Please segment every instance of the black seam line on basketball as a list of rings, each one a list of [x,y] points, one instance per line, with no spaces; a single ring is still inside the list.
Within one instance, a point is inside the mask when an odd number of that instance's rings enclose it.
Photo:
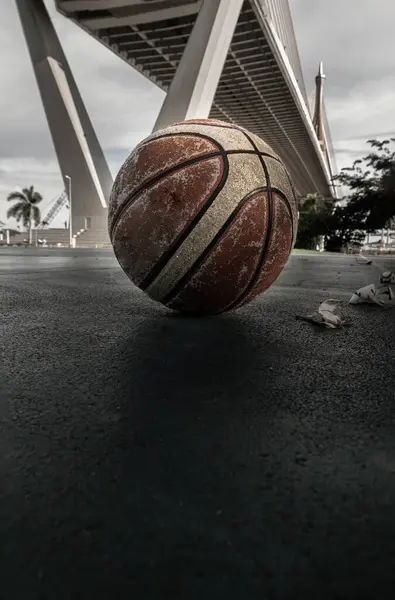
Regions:
[[[235,150],[225,151],[221,144],[216,144],[220,149],[219,151],[194,157],[176,165],[157,175],[149,180],[139,187],[125,203],[118,209],[109,233],[111,239],[114,231],[122,215],[133,203],[141,192],[148,189],[166,177],[175,173],[183,168],[204,160],[227,155],[242,154],[248,154],[260,156],[259,151],[253,150]],[[197,134],[191,134],[211,141],[213,141],[208,136]],[[161,137],[172,137],[175,135],[190,135],[188,134],[174,133],[176,134],[167,134]]]
[[[284,202],[287,208],[289,215],[292,227],[292,240],[293,238],[294,232],[294,228],[293,217],[292,208],[288,198],[286,196],[282,191],[277,188],[271,188],[271,189],[273,193],[279,196]]]
[[[234,149],[236,150],[229,150],[225,152],[229,155],[240,154],[244,154],[258,156],[258,158],[261,156],[269,157],[278,162],[281,162],[280,159],[268,153],[261,151],[257,150],[259,149],[253,150],[238,150]]]
[[[270,187],[271,193],[276,195],[280,197],[284,202],[287,208],[289,215],[291,223],[292,228],[291,245],[290,252],[292,247],[294,231],[292,210],[288,199],[283,192],[277,188]],[[245,298],[245,290],[241,294],[242,300],[235,300],[229,307],[225,307],[224,311],[225,310],[229,310],[235,306]],[[258,274],[253,275],[253,278],[255,278],[255,283],[258,276],[259,276],[260,268]],[[268,193],[270,192],[264,188]],[[260,269],[263,265],[262,262]],[[269,237],[267,233],[267,238]],[[252,289],[250,287],[249,291]],[[249,286],[249,284],[246,285]]]
[[[298,203],[295,188],[291,178],[288,171],[283,164],[284,168],[284,170],[286,174],[290,187],[293,197],[296,207],[298,206]]]
[[[260,162],[266,178],[267,188],[267,201],[268,211],[267,220],[266,235],[261,254],[252,277],[244,289],[234,301],[225,308],[225,310],[231,310],[243,302],[243,301],[253,288],[260,274],[265,261],[270,242],[272,237],[273,229],[273,198],[271,188],[270,176],[266,165],[262,157],[259,157]],[[255,143],[247,133],[243,131],[243,133],[257,152],[258,149]]]
[[[142,190],[147,189],[159,182],[162,179],[182,168],[196,162],[217,156],[222,156],[226,152],[223,146],[216,140],[210,136],[197,132],[169,132],[150,139],[140,144],[140,148],[145,146],[154,141],[176,136],[180,137],[184,136],[189,137],[195,137],[210,141],[218,150],[214,153],[209,153],[192,158],[170,168],[154,177],[138,188],[132,195],[118,210],[109,231],[110,238],[112,241],[112,236],[121,216],[125,210],[127,210]],[[251,152],[254,153],[253,149]]]
[[[220,148],[224,149],[222,145],[210,136],[196,132],[175,132],[173,133],[169,133],[158,136],[141,144],[142,146],[156,140],[170,137],[183,135],[187,136],[190,135],[202,138],[203,139],[207,139],[212,142]],[[255,144],[248,138],[255,149],[249,150],[223,150],[228,154],[237,154],[241,153],[265,156],[269,157],[278,162],[282,162],[280,158],[259,150]],[[232,129],[240,132],[247,137],[244,131],[238,127],[214,124],[208,123],[207,126],[229,129]],[[206,124],[191,121],[190,123],[186,122],[186,125],[197,125],[206,126]],[[180,123],[179,126],[184,123]]]
[[[193,264],[177,283],[171,291],[166,295],[162,301],[164,303],[170,302],[172,300],[178,295],[184,286],[188,279],[192,278],[196,272],[200,267],[227,229],[232,223],[246,203],[256,194],[268,191],[266,187],[258,188],[250,192],[242,198],[225,222],[220,228],[212,240]]]
[[[142,191],[149,188],[157,183],[163,178],[176,172],[184,167],[206,159],[207,158],[212,158],[216,156],[222,156],[225,151],[222,145],[210,136],[196,132],[175,132],[160,135],[141,143],[139,148],[141,148],[156,140],[175,136],[179,137],[184,136],[189,136],[196,137],[210,141],[217,149],[216,151],[194,157],[176,165],[174,165],[165,171],[155,176],[140,186],[122,206],[118,208],[109,231],[110,238],[112,241],[112,235],[124,211],[128,209],[136,198]]]
[[[281,162],[280,158],[259,150],[255,144],[252,144],[255,149],[249,150],[244,149],[242,150],[225,150],[220,143],[210,136],[197,132],[171,132],[165,134],[159,135],[145,141],[141,142],[140,147],[143,147],[152,142],[170,137],[179,136],[192,136],[207,140],[214,144],[218,149],[219,153],[223,151],[229,154],[236,154],[243,153],[269,157],[278,162]],[[242,129],[231,127],[226,127],[222,125],[217,125],[211,124],[208,126],[214,127],[232,129],[239,131],[247,137],[245,133]],[[203,125],[200,123],[192,123],[190,125]],[[253,142],[248,138],[251,144]]]
[[[239,126],[235,124],[229,123],[229,124],[222,122],[215,122],[216,119],[211,120],[214,121],[214,122],[209,122],[205,123],[201,121],[191,119],[193,120],[183,122],[179,122],[179,125],[188,125],[186,124],[194,125],[192,124],[204,126],[223,128],[228,129],[234,129],[240,131],[244,133],[243,129]]]
[[[140,143],[140,147],[143,147],[148,144],[157,140],[163,139],[176,136],[178,137],[187,136],[198,137],[198,138],[207,140],[214,144],[218,150],[216,150],[220,152],[225,150],[221,144],[216,140],[210,136],[202,133],[196,132],[190,132],[185,131],[181,132],[171,132],[159,135],[155,137],[150,138]]]
[[[286,169],[284,165],[284,169],[292,192],[296,210],[298,210],[298,203],[297,199],[294,185],[290,176],[287,169]],[[294,236],[297,232],[297,230],[295,231],[294,221],[294,217],[291,209],[290,213],[292,225],[292,237],[290,247],[290,253],[292,252],[294,241]],[[287,198],[288,204],[289,206],[289,202]]]
[[[194,119],[186,121],[182,122],[179,122],[173,125],[179,126],[184,125],[198,125],[203,126],[223,128],[230,129],[235,129],[240,130],[239,126],[229,123],[211,122],[209,121],[216,121],[214,120],[208,120],[209,122],[204,122],[204,120]]]
[[[296,201],[296,197],[295,188],[291,178],[288,171],[283,164],[284,168],[284,170],[286,174],[291,190],[294,197],[295,203]]]
[[[122,206],[116,215],[110,230],[110,237],[111,237],[122,215],[133,203],[142,192],[149,189],[166,177],[194,164],[217,157],[225,156],[221,151],[211,153],[194,157],[176,165],[175,165],[153,177],[137,189]]]
[[[242,291],[233,301],[223,308],[223,312],[226,311],[231,310],[239,305],[245,298],[254,286],[258,278],[266,258],[267,252],[272,235],[272,216],[271,193],[271,188],[269,187],[264,189],[267,191],[267,196],[268,216],[266,230],[266,234],[259,259],[251,277]]]
[[[143,290],[147,289],[156,278],[165,266],[178,250],[183,243],[200,221],[208,210],[224,187],[227,181],[229,172],[229,162],[226,153],[222,154],[223,162],[223,169],[220,181],[215,189],[193,219],[184,229],[178,237],[163,254],[153,268],[139,285],[139,288]]]
[[[246,133],[243,128],[234,124],[230,123],[229,124],[225,123],[220,123],[212,122],[205,123],[198,120],[190,120],[192,121],[180,122],[178,126],[185,124],[207,126],[211,127],[215,127],[227,129],[231,129],[239,131],[243,134],[249,139],[250,143],[252,143],[252,141]],[[281,162],[281,159],[268,153],[262,152],[258,150],[255,144],[252,145],[256,148],[256,151],[248,151],[252,153],[258,154],[270,157],[277,161],[277,162]],[[230,152],[235,152],[233,151],[227,151]]]
[[[139,285],[140,289],[145,290],[149,287],[169,261],[179,249],[182,244],[190,234],[207,211],[223,188],[226,182],[229,171],[229,163],[227,157],[230,153],[231,155],[240,154],[247,154],[258,155],[259,160],[262,160],[259,154],[259,151],[255,146],[255,150],[226,151],[224,150],[222,157],[224,161],[224,168],[220,183],[201,209],[195,217],[183,231],[176,240],[164,253],[152,269]],[[270,191],[267,190],[269,195]]]

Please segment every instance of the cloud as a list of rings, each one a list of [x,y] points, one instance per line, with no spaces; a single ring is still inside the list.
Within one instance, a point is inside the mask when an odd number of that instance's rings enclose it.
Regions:
[[[306,79],[313,84],[318,62],[323,59],[328,78],[331,82],[332,96],[343,96],[345,91],[379,82],[389,76],[394,77],[393,62],[393,24],[395,20],[395,3],[391,0],[377,0],[373,3],[356,0],[334,0],[318,2],[313,0],[291,0],[293,20]]]
[[[395,136],[395,85],[393,27],[395,20],[395,3],[391,0],[377,0],[373,3],[356,0],[332,0],[328,1],[306,0],[291,0],[291,9],[307,89],[312,91],[319,62],[323,61],[327,79],[325,83],[325,102],[335,148],[338,149],[337,160],[339,168],[350,166],[357,157],[366,155],[368,148],[365,141],[371,137],[382,139],[390,135]]]
[[[366,140],[380,132],[395,134],[395,73],[393,68],[395,7],[393,0],[377,0],[373,3],[356,0],[290,0],[294,23],[307,89],[312,92],[319,61],[323,60],[327,79],[325,83],[326,105],[339,167],[349,166],[359,154],[367,154]],[[164,97],[163,92],[102,45],[56,12],[53,0],[45,0],[94,126],[114,176],[132,148],[151,131]],[[14,2],[3,2],[0,26],[0,52],[3,59],[0,63],[0,76],[3,90],[0,99],[0,220],[4,218],[8,206],[4,199],[15,186],[34,185],[45,197],[43,205],[62,191],[62,182],[40,97]],[[66,216],[62,212],[56,222],[62,224]]]
[[[121,60],[98,42],[56,12],[53,1],[47,0],[47,5],[80,91],[112,172],[116,174],[121,165],[133,147],[151,132],[165,94],[143,76]],[[2,19],[0,25],[0,53],[8,59],[0,62],[0,78],[7,93],[0,96],[0,219],[4,219],[8,206],[4,200],[9,192],[17,185],[22,187],[32,184],[44,195],[45,202],[61,193],[63,185],[44,111],[14,2],[7,2],[2,9]],[[62,224],[66,215],[63,210],[54,224]]]

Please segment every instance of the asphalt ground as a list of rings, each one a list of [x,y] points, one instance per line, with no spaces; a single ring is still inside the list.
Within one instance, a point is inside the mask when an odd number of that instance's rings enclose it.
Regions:
[[[351,256],[294,254],[276,285],[256,301],[232,314],[202,319],[181,318],[148,300],[124,275],[110,251],[29,249],[0,249],[1,366],[0,413],[0,599],[8,600],[119,598],[143,600],[160,599],[315,600],[393,598],[395,586],[395,311],[374,306],[346,307],[352,291],[378,279],[377,270]],[[353,324],[345,330],[326,330],[294,318],[309,313],[328,297],[341,300]],[[380,263],[395,270],[395,260]]]

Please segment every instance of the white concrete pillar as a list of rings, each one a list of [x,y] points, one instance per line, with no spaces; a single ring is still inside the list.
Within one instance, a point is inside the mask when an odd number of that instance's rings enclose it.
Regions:
[[[111,173],[82,99],[53,24],[48,13],[44,0],[15,0],[42,101],[65,186],[67,188],[67,175],[73,180],[73,208],[72,227],[74,231],[80,227],[86,215],[98,215],[106,224],[107,218],[107,203],[113,183]]]
[[[208,118],[214,97],[244,0],[204,0],[184,52],[154,127],[154,131],[161,129],[178,121],[193,118]]]

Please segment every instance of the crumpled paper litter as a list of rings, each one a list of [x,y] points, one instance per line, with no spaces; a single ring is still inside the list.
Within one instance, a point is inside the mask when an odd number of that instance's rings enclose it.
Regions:
[[[306,321],[332,329],[339,329],[350,325],[350,319],[342,317],[339,313],[338,308],[339,301],[333,299],[329,299],[326,301],[321,303],[316,311],[309,315],[305,316],[297,316],[297,319]]]
[[[394,295],[391,289],[388,285],[384,285],[376,288],[375,284],[370,284],[359,289],[352,295],[349,304],[359,304],[363,303],[376,304],[382,306],[392,302],[394,298]]]
[[[380,279],[380,283],[383,284],[391,285],[395,285],[395,274],[390,271],[384,271],[386,272],[382,272]]]

